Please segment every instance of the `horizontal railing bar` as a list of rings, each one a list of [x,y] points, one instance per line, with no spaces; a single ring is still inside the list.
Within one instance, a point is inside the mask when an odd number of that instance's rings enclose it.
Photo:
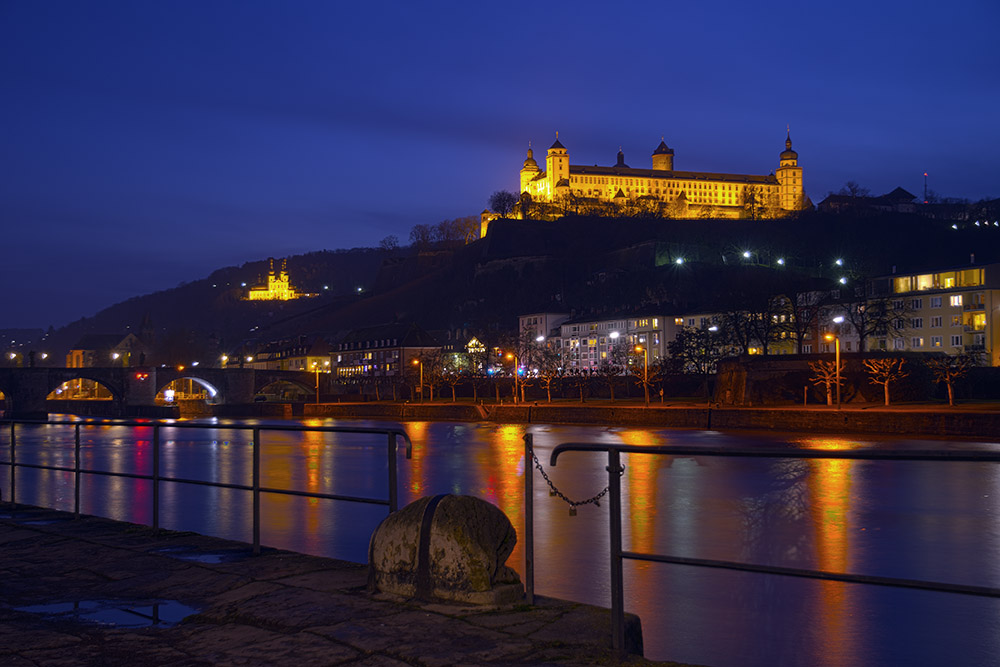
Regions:
[[[1000,462],[1000,451],[956,450],[878,450],[874,449],[830,450],[780,448],[710,448],[675,446],[652,446],[616,444],[568,442],[559,444],[553,449],[550,459],[551,465],[555,465],[559,454],[568,451],[608,452],[613,450],[628,453],[667,455],[722,457],[771,458],[825,459],[915,461],[996,462]]]
[[[669,556],[623,551],[622,558],[637,560],[739,571],[814,579],[902,588],[906,588],[989,597],[1000,597],[1000,589],[987,587],[916,580],[870,575],[839,573],[824,571],[717,560]]]
[[[388,500],[332,494],[270,488],[261,487],[259,491],[269,493],[304,497],[363,503],[388,506],[390,504]],[[247,491],[252,491],[254,487],[246,485],[180,478],[159,477],[159,481],[179,483]],[[152,480],[154,476],[150,475],[93,470],[86,470],[80,469],[79,473],[105,476],[122,477],[133,479]],[[14,467],[69,472],[75,472],[74,468],[33,464],[16,463]],[[10,465],[9,462],[0,461],[0,465]]]
[[[276,489],[261,487],[260,491],[263,493],[271,493],[304,497],[348,501],[389,506],[389,501],[369,498],[339,495],[337,494],[327,494],[289,490]]]
[[[239,423],[222,423],[210,424],[175,422],[160,420],[141,421],[121,420],[4,420],[0,419],[0,424],[73,426],[91,426],[95,427],[108,426],[149,427],[213,430],[246,430],[298,432],[311,432],[389,435],[399,436],[404,440],[407,459],[412,457],[412,442],[404,429],[395,428],[325,426],[310,426],[298,424],[250,425]]]

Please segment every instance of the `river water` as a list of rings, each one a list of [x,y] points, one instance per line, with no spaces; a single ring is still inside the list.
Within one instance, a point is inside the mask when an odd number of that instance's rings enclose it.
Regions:
[[[623,540],[628,551],[1000,587],[1000,463],[777,460],[623,454]],[[722,667],[766,665],[1000,665],[1000,600],[663,564],[625,561],[625,607],[642,618],[646,657]],[[553,446],[565,441],[727,447],[782,445],[801,448],[1000,449],[1000,443],[844,436],[503,424],[410,422],[403,424],[413,441],[413,459],[399,458],[401,505],[428,494],[449,493],[476,495],[501,507],[520,534],[523,526],[523,434],[533,432],[537,454],[556,486],[570,498],[584,500],[607,486],[606,454],[566,453],[554,468],[547,463]],[[263,486],[386,499],[387,469],[384,439],[355,435],[264,431],[262,453]],[[609,607],[608,504],[583,506],[575,517],[535,474],[536,592]],[[262,543],[271,546],[364,563],[369,535],[386,513],[385,507],[278,495],[262,496]],[[162,429],[161,475],[249,485],[251,467],[250,432],[219,426],[218,430]],[[160,526],[247,541],[251,540],[251,504],[248,492],[162,482]],[[108,471],[152,474],[152,429],[104,426],[82,429],[82,467]],[[82,484],[82,512],[151,524],[151,485],[148,481],[87,475]],[[53,425],[18,431],[18,462],[73,466],[72,428]],[[18,501],[73,510],[72,473],[18,469]],[[308,425],[388,426],[387,422],[313,420]],[[521,543],[507,563],[523,574]],[[0,457],[7,461],[8,434],[0,434]],[[5,468],[0,486],[9,484]]]

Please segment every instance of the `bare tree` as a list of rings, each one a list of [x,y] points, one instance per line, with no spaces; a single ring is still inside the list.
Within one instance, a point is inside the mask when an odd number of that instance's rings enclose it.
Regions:
[[[849,179],[836,195],[849,196],[853,198],[866,197],[870,196],[870,189],[863,187],[855,181]]]
[[[601,359],[596,369],[597,376],[609,387],[611,403],[615,401],[615,395],[614,391],[616,383],[624,371],[624,366],[628,356],[628,350],[626,345],[622,344],[617,344],[611,346],[605,358]]]
[[[714,331],[707,327],[684,327],[678,331],[674,339],[666,344],[669,357],[669,366],[678,371],[685,373],[709,374],[715,372],[717,361],[728,354],[728,345],[725,336],[717,330]]]
[[[496,213],[502,218],[506,218],[514,209],[515,205],[519,203],[519,197],[511,192],[502,190],[493,192],[488,201],[488,205],[491,210]]]
[[[972,355],[964,353],[958,355],[927,359],[926,364],[932,372],[935,382],[939,384],[944,383],[947,388],[949,405],[954,407],[954,385],[967,374],[970,369],[977,365],[978,359]]]
[[[814,374],[810,379],[816,386],[825,386],[826,396],[826,402],[828,406],[833,404],[833,389],[838,379],[843,383],[844,371],[845,366],[844,361],[840,363],[839,373],[835,362],[831,361],[818,361],[809,363],[810,368]]]
[[[435,238],[435,231],[432,226],[423,224],[418,224],[413,226],[410,233],[409,238],[412,245],[418,248],[425,248],[430,246],[433,242]]]
[[[379,243],[379,248],[383,250],[389,251],[393,251],[399,249],[399,240],[397,236],[393,235],[390,235],[383,238]]]
[[[890,406],[890,385],[909,375],[909,371],[904,368],[905,360],[901,358],[882,358],[865,360],[864,365],[872,383],[882,385],[884,390],[884,406]]]

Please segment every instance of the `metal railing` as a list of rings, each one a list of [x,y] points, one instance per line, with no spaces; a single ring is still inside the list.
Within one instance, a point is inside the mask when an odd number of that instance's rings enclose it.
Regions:
[[[1000,462],[1000,451],[962,451],[940,450],[912,451],[858,449],[852,450],[797,450],[770,448],[711,448],[567,442],[557,445],[551,453],[550,465],[555,466],[560,455],[568,451],[607,452],[610,552],[611,630],[613,650],[622,658],[626,654],[624,612],[623,560],[627,559],[824,580],[1000,598],[1000,589],[996,588],[857,574],[753,564],[734,561],[702,559],[627,551],[622,548],[621,478],[624,471],[620,459],[621,453],[676,456],[740,457],[786,459],[835,459],[901,461]],[[529,605],[533,603],[534,591],[533,516],[533,476],[532,472],[533,440],[531,433],[525,439],[525,587]]]
[[[405,455],[408,460],[412,455],[412,443],[405,430],[398,428],[335,427],[290,425],[205,424],[112,420],[62,421],[17,420],[2,420],[1,424],[9,424],[9,461],[0,461],[0,466],[8,466],[10,473],[10,503],[16,503],[16,470],[22,468],[74,473],[74,517],[79,519],[81,476],[94,475],[152,481],[152,527],[158,531],[160,508],[159,491],[160,481],[247,491],[252,493],[253,554],[260,554],[260,496],[264,493],[382,505],[388,506],[390,514],[398,509],[397,437],[405,441]],[[388,468],[388,498],[384,499],[262,487],[260,481],[261,433],[265,431],[343,433],[379,435],[386,437]],[[238,484],[162,476],[160,472],[161,432],[162,428],[177,429],[252,431],[252,484]],[[81,467],[81,427],[116,426],[153,428],[153,442],[152,475],[85,469]],[[74,467],[17,462],[17,430],[18,426],[74,426]]]

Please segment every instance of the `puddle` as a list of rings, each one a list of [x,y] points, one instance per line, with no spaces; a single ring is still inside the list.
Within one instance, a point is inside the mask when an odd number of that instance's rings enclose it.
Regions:
[[[16,611],[38,614],[52,620],[66,620],[129,628],[140,628],[153,626],[166,627],[176,624],[188,616],[197,613],[197,609],[172,601],[162,601],[142,603],[113,600],[89,600],[85,601],[55,603],[17,607]]]
[[[235,562],[247,558],[251,555],[249,550],[208,552],[189,547],[168,547],[164,548],[152,550],[148,553],[155,553],[165,555],[185,561],[209,564],[217,564]]]

